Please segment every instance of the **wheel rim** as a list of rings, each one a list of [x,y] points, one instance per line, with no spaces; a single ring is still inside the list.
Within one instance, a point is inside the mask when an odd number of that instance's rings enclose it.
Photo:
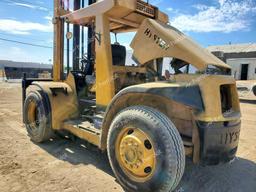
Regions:
[[[39,114],[38,112],[37,105],[34,101],[30,101],[28,105],[28,123],[30,128],[34,130],[38,128],[39,126],[38,114]]]
[[[125,128],[118,136],[116,143],[116,156],[120,166],[129,178],[137,182],[144,182],[151,178],[155,170],[156,158],[155,149],[154,151],[153,143],[149,136],[141,130],[136,128]]]

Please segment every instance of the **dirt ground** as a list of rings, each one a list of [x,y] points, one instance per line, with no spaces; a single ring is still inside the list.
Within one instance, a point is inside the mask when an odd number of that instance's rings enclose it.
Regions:
[[[47,191],[62,192],[103,191],[101,192],[123,191],[113,175],[107,159],[106,154],[103,154],[94,147],[80,140],[73,141],[66,139],[57,138],[46,143],[38,145],[31,142],[27,135],[24,127],[21,121],[21,91],[20,84],[14,83],[0,83],[0,191],[6,192],[13,191],[22,192],[33,191],[42,192]],[[197,165],[193,165],[188,159],[184,176],[176,191],[181,192],[211,192],[223,192],[256,192],[256,103],[243,101],[241,104],[242,114],[242,128],[239,147],[238,156],[233,162],[229,164],[210,167],[204,167]]]

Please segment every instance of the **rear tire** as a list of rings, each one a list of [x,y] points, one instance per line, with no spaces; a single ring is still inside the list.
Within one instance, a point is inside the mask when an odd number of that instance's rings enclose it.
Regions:
[[[53,132],[51,126],[51,113],[49,101],[47,96],[43,95],[44,94],[39,91],[34,91],[36,92],[30,92],[27,96],[24,105],[24,121],[28,134],[32,141],[37,142],[35,143],[40,143],[50,139],[53,135]]]
[[[252,89],[253,94],[256,96],[256,85],[254,85]]]
[[[107,143],[108,155],[112,169],[118,180],[125,190],[139,192],[156,191],[167,192],[172,191],[176,188],[180,181],[184,172],[185,164],[185,153],[182,140],[176,128],[169,118],[155,109],[143,106],[135,106],[122,110],[114,119],[109,130]],[[127,144],[127,147],[123,145],[123,140],[129,137],[135,137],[135,141],[136,141],[143,137],[141,133],[143,133],[149,138],[148,140],[154,151],[155,157],[149,162],[155,162],[153,166],[148,169],[143,169],[146,171],[153,171],[146,177],[140,177],[141,175],[137,174],[138,169],[129,169],[130,163],[127,167],[121,157],[122,156],[126,157],[126,153],[123,154],[123,148],[128,148],[132,145],[139,146],[130,140],[131,143]],[[148,153],[147,148],[148,148],[142,140],[146,148],[145,149],[146,153]],[[134,152],[133,154],[140,154],[139,149],[138,152]],[[128,150],[127,154],[134,150]],[[143,156],[141,162],[148,159],[143,159]],[[137,164],[135,163],[136,168],[138,168]],[[143,162],[140,166],[144,166]],[[121,150],[121,155],[118,155]],[[136,162],[137,155],[136,157],[134,162]],[[135,136],[139,135],[137,139]],[[127,132],[123,131],[127,129]],[[135,134],[134,132],[140,132]],[[131,136],[127,135],[131,133]]]

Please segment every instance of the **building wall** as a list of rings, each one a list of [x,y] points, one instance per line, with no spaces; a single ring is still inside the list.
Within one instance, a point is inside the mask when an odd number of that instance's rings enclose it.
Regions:
[[[241,68],[242,64],[249,64],[248,73],[248,80],[256,80],[256,70],[255,72],[256,68],[256,58],[236,58],[234,59],[228,59],[227,58],[226,63],[232,67],[232,75],[238,80],[242,79],[241,78]]]
[[[40,68],[42,69],[34,68],[24,68],[8,67],[4,67],[6,79],[21,79],[23,77],[23,73],[26,73],[27,78],[38,78],[40,72],[41,73],[45,71],[50,72],[48,73],[52,73],[52,69],[44,69]]]

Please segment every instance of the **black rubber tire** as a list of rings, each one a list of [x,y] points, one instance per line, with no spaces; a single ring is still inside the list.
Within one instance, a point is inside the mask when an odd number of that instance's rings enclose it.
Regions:
[[[254,85],[252,89],[253,94],[256,96],[256,85]]]
[[[28,134],[32,141],[37,142],[35,143],[40,143],[48,140],[54,135],[51,126],[51,111],[49,101],[47,96],[45,95],[40,91],[33,91],[35,92],[31,92],[28,94],[24,103],[24,121]],[[29,122],[28,114],[29,106],[30,102],[34,102],[36,103],[36,107],[37,113],[36,112],[37,120],[37,125],[33,125],[35,122],[33,123]]]
[[[114,173],[118,180],[125,190],[130,191],[142,192],[153,191],[167,192],[172,191],[177,187],[183,175],[185,166],[185,152],[182,140],[175,126],[168,117],[155,109],[144,106],[134,106],[123,110],[115,117],[110,127],[108,135],[107,143],[108,157]],[[129,126],[133,126],[140,129],[144,132],[149,135],[153,143],[153,146],[156,152],[156,167],[152,177],[143,183],[134,181],[127,176],[121,168],[115,155],[115,142],[118,135],[122,129]]]

